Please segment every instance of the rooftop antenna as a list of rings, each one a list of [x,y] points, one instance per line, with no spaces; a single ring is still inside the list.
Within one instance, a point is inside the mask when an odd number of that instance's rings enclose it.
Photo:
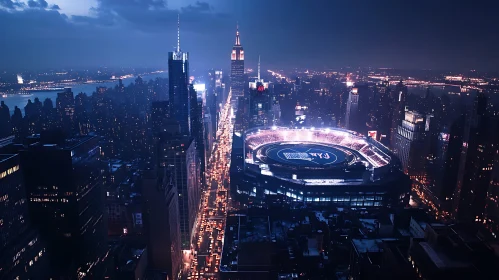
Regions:
[[[240,45],[239,31],[238,26],[239,28],[238,23],[237,21],[236,23],[236,41],[235,45],[238,46]]]
[[[259,54],[258,67],[258,81],[260,81],[260,56]]]
[[[177,30],[178,28],[177,33],[178,33],[177,36],[177,52],[180,52],[180,16],[178,13],[178,19]]]

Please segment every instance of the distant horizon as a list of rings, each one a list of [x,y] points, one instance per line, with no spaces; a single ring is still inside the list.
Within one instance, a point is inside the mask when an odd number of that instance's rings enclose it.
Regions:
[[[439,74],[453,72],[456,74],[464,74],[467,72],[477,72],[485,74],[499,74],[499,70],[471,69],[442,69],[420,68],[408,68],[386,67],[362,66],[352,66],[330,67],[326,66],[320,67],[280,67],[266,66],[262,62],[261,70],[288,71],[303,71],[307,70],[316,71],[348,71],[349,69],[352,71],[362,70],[395,71],[421,71],[438,72]],[[0,76],[5,73],[12,74],[17,74],[27,72],[33,72],[37,73],[53,71],[98,71],[102,69],[106,69],[110,71],[130,70],[139,71],[143,70],[152,71],[161,71],[168,72],[167,66],[73,66],[71,67],[45,67],[26,69],[7,69],[9,68],[0,69]],[[227,67],[190,67],[192,71],[196,72],[201,71],[208,71],[212,69],[229,71],[230,67],[230,59]],[[258,64],[248,66],[247,62],[244,69],[256,69]]]

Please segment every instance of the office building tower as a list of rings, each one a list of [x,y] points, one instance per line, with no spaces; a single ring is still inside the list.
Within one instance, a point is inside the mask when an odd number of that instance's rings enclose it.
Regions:
[[[75,101],[73,93],[70,88],[66,88],[64,91],[57,94],[56,105],[56,110],[57,108],[59,126],[61,127],[66,135],[72,135],[74,127],[74,119],[75,105]]]
[[[404,172],[412,179],[417,179],[421,180],[424,179],[426,158],[428,149],[428,142],[429,118],[415,111],[405,111],[405,118],[399,126],[395,146],[395,152],[400,159]]]
[[[272,102],[271,95],[269,89],[269,83],[264,81],[260,76],[260,59],[259,57],[258,68],[258,74],[257,79],[253,82],[249,83],[248,107],[249,119],[249,128],[261,126],[267,126],[272,124],[273,117],[272,116]]]
[[[47,257],[48,253],[39,235],[37,230],[32,227],[28,214],[28,206],[20,168],[20,157],[16,154],[2,155],[0,157],[0,250],[0,279],[47,279],[50,277]]]
[[[183,52],[180,48],[180,35],[179,22],[178,24],[178,31],[177,46],[175,51],[169,52],[168,57],[169,87],[169,101],[171,105],[171,116],[175,118],[179,122],[181,129],[181,133],[184,135],[190,135],[191,131],[189,115],[190,113],[190,95],[191,93],[189,89],[189,69],[188,52]]]
[[[487,96],[484,94],[478,94],[475,98],[471,113],[466,119],[463,146],[459,171],[459,177],[454,199],[454,208],[458,219],[469,222],[474,221],[483,223],[485,207],[485,202],[492,175],[496,146],[499,140],[498,135],[499,129],[497,119],[490,117],[487,112]]]
[[[172,177],[167,175],[165,167],[158,167],[153,161],[142,169],[142,192],[144,201],[143,205],[144,221],[147,240],[148,265],[150,269],[166,272],[169,279],[177,279],[179,273],[182,266],[182,256],[180,236],[179,211],[178,206],[178,193]]]
[[[167,171],[172,175],[172,181],[176,186],[178,193],[178,199],[179,219],[181,239],[181,246],[183,250],[191,250],[190,244],[196,219],[197,212],[199,208],[201,194],[199,173],[200,175],[200,165],[196,149],[195,140],[189,137],[170,135],[163,135],[160,140],[159,157],[159,167],[167,167]]]
[[[242,46],[240,42],[240,37],[238,27],[236,33],[236,40],[234,45],[232,49],[231,58],[231,91],[235,101],[238,98],[244,96],[245,87],[244,76],[244,51]]]
[[[428,178],[426,183],[429,191],[427,198],[432,199],[434,204],[438,206],[439,210],[447,212],[451,212],[453,195],[457,184],[461,152],[463,145],[463,137],[465,118],[464,113],[450,125],[450,129],[444,129],[438,136],[436,152],[433,156],[428,158],[427,173]]]
[[[3,102],[5,101],[1,101],[0,106],[0,138],[8,137],[9,136],[13,133],[11,124],[9,107]]]
[[[21,151],[21,158],[22,172],[26,188],[29,210],[29,215],[35,227],[40,230],[41,235],[47,243],[47,247],[50,253],[52,276],[57,279],[84,279],[88,277],[95,279],[105,279],[107,262],[106,255],[108,251],[107,242],[107,229],[104,205],[103,181],[101,177],[102,166],[99,158],[101,150],[99,145],[100,137],[90,135],[66,139],[59,133],[47,132],[38,137],[28,140],[35,143]]]
[[[484,222],[486,227],[490,230],[491,233],[496,239],[499,234],[499,147],[496,147],[496,151],[495,153],[491,181],[488,189],[486,201],[485,214]]]
[[[351,130],[355,130],[356,126],[355,124],[357,119],[359,118],[359,89],[357,88],[352,88],[348,96],[346,111],[345,120],[345,126],[346,128]]]
[[[389,138],[391,123],[392,114],[390,98],[390,88],[387,80],[379,83],[375,86],[375,90],[371,109],[368,120],[368,131],[375,131],[376,139],[377,140],[385,144],[389,143]]]
[[[90,101],[88,97],[85,93],[78,93],[75,98],[75,132],[80,135],[87,135],[91,129],[91,125],[89,117],[89,113],[91,106]]]
[[[197,93],[192,84],[189,85],[190,99],[190,118],[191,136],[195,141],[194,145],[197,153],[197,157],[200,164],[199,169],[200,167],[201,183],[204,184],[205,161],[204,144],[205,146],[204,139],[203,114],[203,103],[202,99],[198,97]]]
[[[390,136],[390,147],[394,148],[398,131],[398,127],[401,123],[405,116],[405,101],[407,94],[407,87],[401,81],[396,85],[395,90],[391,90],[391,108],[392,112],[390,133],[389,138]]]

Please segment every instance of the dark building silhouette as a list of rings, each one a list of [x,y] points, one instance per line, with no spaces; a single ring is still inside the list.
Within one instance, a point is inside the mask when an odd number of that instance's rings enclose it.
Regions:
[[[4,102],[5,101],[1,101],[0,106],[0,138],[3,138],[8,136],[12,134],[12,129],[10,113],[9,108]]]
[[[75,101],[73,93],[70,88],[66,88],[63,92],[57,93],[56,106],[58,117],[58,121],[60,126],[67,135],[71,135],[73,133],[74,125]]]
[[[48,253],[37,230],[32,227],[28,213],[28,205],[21,172],[20,167],[20,157],[16,154],[0,155],[0,253],[0,279],[49,279],[48,260]]]
[[[196,150],[195,141],[191,138],[183,136],[165,136],[160,142],[160,148],[162,151],[159,160],[159,166],[166,167],[178,191],[179,219],[181,239],[181,246],[183,250],[189,250],[193,231],[194,224],[199,207],[201,194],[200,183],[200,165]]]
[[[405,114],[406,99],[407,93],[407,87],[400,81],[395,88],[391,93],[391,108],[392,112],[390,133],[389,138],[390,136],[390,147],[394,148],[396,142],[396,138],[398,133],[398,126],[401,124]]]
[[[95,136],[88,136],[66,139],[62,136],[63,132],[50,132],[43,133],[40,137],[33,137],[29,141],[34,142],[21,152],[21,166],[26,187],[30,218],[36,228],[40,230],[41,235],[47,242],[47,247],[50,252],[52,278],[72,279],[90,277],[94,279],[102,279],[106,274],[107,232],[106,219],[104,209],[104,195],[102,186],[100,154],[99,137]]]
[[[393,113],[391,107],[391,92],[388,81],[382,81],[376,85],[374,94],[373,98],[372,107],[368,120],[368,131],[376,131],[375,136],[376,134],[376,140],[380,141],[385,144],[389,143],[389,138],[391,125],[391,121]]]
[[[171,105],[171,115],[179,122],[181,129],[181,133],[185,135],[190,135],[191,131],[191,125],[189,116],[191,108],[191,97],[190,99],[191,92],[189,86],[189,68],[188,53],[180,50],[180,32],[178,29],[178,42],[176,50],[168,54],[169,91],[169,101]]]
[[[429,118],[415,111],[405,111],[405,118],[399,126],[394,150],[397,155],[400,159],[404,172],[412,179],[424,180],[425,176],[425,171],[426,157],[428,154],[428,149],[429,147],[428,142]]]
[[[231,79],[231,89],[234,100],[238,100],[236,99],[244,96],[245,89],[244,72],[244,51],[242,46],[240,42],[239,31],[237,26],[236,35],[236,40],[231,53],[231,71],[230,75]]]
[[[180,227],[178,203],[178,193],[172,177],[165,174],[166,168],[162,167],[158,168],[154,162],[150,162],[150,167],[145,167],[142,172],[142,192],[144,200],[143,209],[147,241],[148,265],[150,269],[166,272],[170,279],[176,279],[182,266],[182,256],[180,236]]]
[[[247,104],[245,109],[249,115],[247,116],[249,125],[248,129],[251,128],[261,126],[267,126],[272,124],[273,116],[271,115],[272,103],[273,105],[272,99],[269,88],[269,83],[264,81],[260,76],[260,59],[258,65],[258,74],[257,79],[253,82],[249,82],[249,92],[247,100]]]
[[[493,166],[496,148],[495,147],[499,141],[498,134],[499,129],[497,119],[491,118],[487,112],[487,96],[483,94],[478,94],[475,98],[470,114],[467,118],[465,125],[463,147],[460,160],[459,173],[459,177],[454,199],[456,217],[461,220],[470,222],[473,221],[481,222],[484,218],[485,204],[486,197],[492,175]]]
[[[345,115],[345,128],[352,130],[365,135],[367,132],[367,128],[366,124],[368,119],[369,106],[371,97],[371,93],[369,88],[366,85],[360,84],[355,87],[351,89],[348,96]]]

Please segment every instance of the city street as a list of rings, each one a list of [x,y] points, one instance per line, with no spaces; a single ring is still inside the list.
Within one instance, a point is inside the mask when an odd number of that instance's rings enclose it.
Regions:
[[[207,170],[207,181],[209,185],[203,195],[198,220],[193,247],[194,252],[189,265],[190,267],[187,279],[218,279],[218,272],[223,244],[225,220],[227,214],[229,177],[230,157],[232,142],[232,133],[233,125],[231,119],[231,94],[230,92],[220,118],[219,127]]]

